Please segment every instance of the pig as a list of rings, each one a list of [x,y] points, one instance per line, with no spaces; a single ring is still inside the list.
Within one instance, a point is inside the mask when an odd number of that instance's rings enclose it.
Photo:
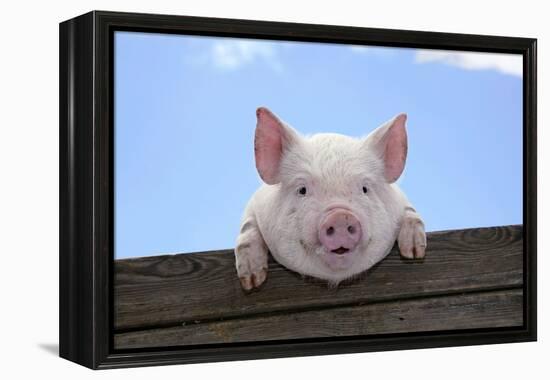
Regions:
[[[326,281],[330,285],[338,286],[342,281],[356,277],[386,257],[397,240],[401,256],[406,259],[424,258],[427,244],[423,221],[395,182],[403,172],[407,154],[406,114],[399,114],[376,129],[365,138],[354,138],[334,133],[321,133],[304,137],[267,108],[261,107],[256,110],[257,122],[254,141],[255,165],[263,183],[251,198],[245,208],[235,249],[236,267],[242,288],[247,291],[260,287],[267,279],[269,251],[277,262],[294,272]]]

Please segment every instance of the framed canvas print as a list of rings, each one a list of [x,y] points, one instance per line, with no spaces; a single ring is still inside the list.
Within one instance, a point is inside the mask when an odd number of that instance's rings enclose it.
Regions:
[[[60,356],[91,368],[106,368],[528,341],[536,340],[536,39],[271,22],[93,11],[60,24]]]

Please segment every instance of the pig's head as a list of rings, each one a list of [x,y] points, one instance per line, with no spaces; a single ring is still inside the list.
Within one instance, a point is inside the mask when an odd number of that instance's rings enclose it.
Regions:
[[[337,134],[317,134],[310,137],[303,136],[282,121],[266,108],[258,108],[257,113],[257,125],[255,135],[255,154],[256,166],[260,176],[265,183],[276,188],[273,208],[276,212],[275,225],[269,233],[277,236],[266,239],[271,250],[277,245],[277,256],[284,257],[285,265],[299,272],[328,280],[337,283],[366,270],[382,258],[394,244],[397,232],[401,207],[398,193],[392,184],[398,179],[403,171],[407,154],[406,115],[401,114],[381,126],[365,138],[359,139]],[[280,244],[273,243],[273,239],[287,241]]]

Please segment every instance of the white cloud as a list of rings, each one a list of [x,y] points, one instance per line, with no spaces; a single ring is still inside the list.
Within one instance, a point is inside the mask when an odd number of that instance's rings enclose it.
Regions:
[[[396,52],[395,48],[383,47],[376,46],[354,45],[350,45],[350,50],[358,54],[370,54],[378,56],[393,56]]]
[[[278,58],[274,44],[265,41],[241,40],[229,40],[218,41],[214,43],[210,52],[212,61],[215,67],[227,70],[233,70],[258,61],[262,61],[276,71],[280,71],[282,66]]]
[[[455,52],[435,50],[426,50],[422,49],[416,52],[415,63],[426,63],[437,62],[467,70],[494,70],[504,74],[522,77],[523,69],[523,60],[521,55],[513,54],[488,53],[470,52]]]
[[[352,51],[360,54],[364,54],[369,52],[369,47],[360,45],[351,45],[350,48]]]

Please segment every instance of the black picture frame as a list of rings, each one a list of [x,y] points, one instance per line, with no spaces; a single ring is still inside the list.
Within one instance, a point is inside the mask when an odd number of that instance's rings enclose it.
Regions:
[[[93,369],[314,355],[468,345],[535,341],[537,336],[536,272],[537,207],[536,154],[536,39],[396,30],[213,18],[93,11],[60,24],[60,251],[60,356]],[[516,53],[523,55],[523,219],[523,281],[523,326],[519,327],[364,336],[206,345],[118,351],[113,349],[113,127],[113,32],[120,30],[216,36],[245,37],[281,40],[328,42],[346,44],[478,51],[483,52]]]

